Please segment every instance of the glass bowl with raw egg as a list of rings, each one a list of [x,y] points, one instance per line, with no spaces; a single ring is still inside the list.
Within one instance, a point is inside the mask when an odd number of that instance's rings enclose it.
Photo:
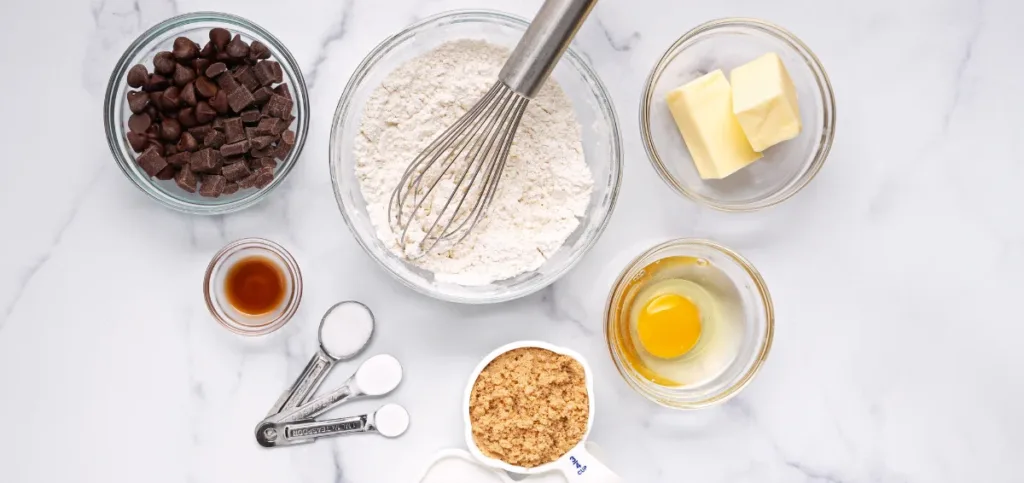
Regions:
[[[641,97],[640,114],[641,133],[647,155],[661,178],[677,192],[697,202],[722,211],[753,211],[784,202],[806,186],[822,167],[830,151],[835,133],[836,116],[833,89],[821,62],[805,43],[782,27],[757,19],[728,18],[706,22],[683,35],[667,50],[650,73]]]
[[[774,325],[773,305],[765,282],[755,268],[743,257],[730,249],[711,241],[698,239],[678,239],[655,246],[632,260],[616,280],[609,296],[605,317],[607,342],[615,365],[630,386],[649,399],[664,406],[681,409],[696,409],[724,401],[735,395],[752,380],[766,359],[772,342]]]

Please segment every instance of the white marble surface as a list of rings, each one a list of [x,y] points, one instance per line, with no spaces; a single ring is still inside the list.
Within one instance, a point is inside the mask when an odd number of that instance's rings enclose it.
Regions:
[[[572,346],[589,357],[596,370],[599,414],[592,438],[606,449],[608,463],[632,482],[808,482],[829,483],[1020,482],[1024,474],[1022,277],[1024,270],[1024,133],[1024,75],[1019,62],[1024,4],[1013,0],[928,0],[833,2],[798,0],[646,1],[602,0],[578,39],[614,97],[623,126],[627,160],[620,204],[603,239],[576,269],[549,290],[516,302],[488,307],[461,307],[417,296],[393,280],[359,249],[342,222],[330,188],[326,159],[330,118],[347,77],[376,41],[417,19],[452,8],[491,7],[531,16],[539,1],[425,0],[288,0],[286,10],[266,0],[5,1],[0,8],[3,173],[0,190],[0,413],[6,416],[0,447],[0,482],[411,482],[435,450],[463,446],[458,407],[464,379],[478,358],[497,345],[526,337]],[[299,60],[312,88],[312,127],[304,155],[288,181],[265,202],[241,214],[203,219],[174,213],[145,198],[116,168],[104,141],[100,107],[112,64],[134,36],[169,15],[196,10],[222,10],[248,17],[280,36]],[[690,27],[711,18],[736,15],[763,17],[789,27],[813,47],[832,76],[838,102],[838,137],[826,167],[805,191],[776,209],[749,215],[721,215],[679,198],[658,179],[641,149],[635,114],[643,78],[666,46]],[[779,325],[767,367],[739,397],[720,407],[694,413],[657,408],[626,388],[607,358],[600,311],[615,262],[660,238],[694,235],[716,239],[743,252],[761,269],[774,295]],[[291,449],[263,450],[254,443],[251,429],[311,354],[316,320],[331,303],[348,297],[367,301],[381,320],[372,352],[392,351],[406,363],[408,379],[391,399],[409,406],[414,425],[403,438],[347,437]],[[260,235],[287,245],[305,271],[306,290],[298,320],[277,338],[253,344],[215,326],[202,303],[200,284],[206,262],[226,241]],[[375,405],[364,402],[338,410],[347,414]]]

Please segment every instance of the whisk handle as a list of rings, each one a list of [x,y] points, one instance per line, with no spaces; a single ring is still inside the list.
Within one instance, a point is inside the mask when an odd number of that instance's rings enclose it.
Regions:
[[[546,0],[531,23],[499,74],[499,79],[518,94],[531,98],[536,94],[555,66],[595,4],[598,0]]]

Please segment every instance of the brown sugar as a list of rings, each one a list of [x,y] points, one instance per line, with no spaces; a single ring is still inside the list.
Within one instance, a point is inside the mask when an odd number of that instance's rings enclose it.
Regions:
[[[470,397],[469,411],[474,442],[483,454],[515,466],[530,468],[555,461],[577,445],[585,435],[589,417],[589,400],[584,369],[580,363],[571,357],[540,348],[518,348],[500,355],[487,365],[475,382]]]

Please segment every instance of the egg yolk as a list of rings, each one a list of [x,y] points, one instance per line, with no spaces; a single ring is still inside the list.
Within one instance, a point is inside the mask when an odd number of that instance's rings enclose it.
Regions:
[[[670,359],[682,356],[693,348],[699,340],[702,331],[699,308],[687,298],[676,294],[662,294],[650,299],[640,312],[637,323],[637,330],[641,346],[654,357]]]

